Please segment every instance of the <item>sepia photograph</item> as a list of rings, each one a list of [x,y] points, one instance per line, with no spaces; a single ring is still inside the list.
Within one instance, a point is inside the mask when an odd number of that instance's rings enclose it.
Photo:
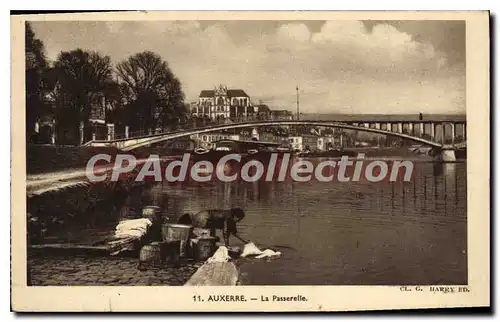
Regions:
[[[12,303],[17,310],[195,311],[200,310],[270,311],[308,311],[469,306],[489,306],[489,17],[487,12],[323,13],[264,12],[130,13],[58,14],[11,16],[13,32],[13,65],[12,171],[21,174],[13,177],[12,254],[14,293]]]

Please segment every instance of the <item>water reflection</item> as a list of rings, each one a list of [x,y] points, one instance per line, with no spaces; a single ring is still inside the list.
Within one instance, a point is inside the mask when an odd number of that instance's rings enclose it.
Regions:
[[[291,181],[279,182],[212,182],[202,185],[174,185],[160,182],[149,189],[140,189],[131,194],[120,212],[120,216],[129,216],[146,204],[161,206],[166,216],[174,218],[186,212],[194,212],[208,208],[226,208],[237,206],[244,208],[247,215],[240,228],[242,235],[261,245],[279,245],[291,247],[297,251],[282,249],[283,257],[275,261],[244,260],[241,269],[248,277],[245,282],[249,284],[461,284],[467,283],[466,230],[466,163],[450,164],[416,163],[412,180],[408,182],[380,183],[376,184],[363,182],[311,182],[299,183]]]

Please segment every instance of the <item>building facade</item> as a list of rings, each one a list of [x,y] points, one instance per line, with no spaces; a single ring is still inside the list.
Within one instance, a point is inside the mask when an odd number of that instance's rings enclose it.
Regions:
[[[198,147],[211,148],[213,148],[213,142],[227,139],[234,140],[240,140],[241,136],[238,134],[234,134],[219,132],[212,132],[208,133],[205,133],[192,135],[190,138],[196,142]]]
[[[191,106],[191,113],[195,116],[207,116],[212,119],[231,118],[245,117],[252,113],[252,109],[253,107],[249,96],[241,89],[229,89],[225,86],[221,85],[213,90],[201,90],[197,103]]]
[[[179,139],[168,142],[166,146],[171,149],[182,151],[193,151],[196,147],[196,142],[193,140],[189,138],[182,138],[180,139]]]
[[[290,136],[289,138],[289,142],[293,151],[304,151],[306,150],[313,151],[318,149],[318,141],[319,137],[318,136],[310,135],[302,135],[298,136]]]

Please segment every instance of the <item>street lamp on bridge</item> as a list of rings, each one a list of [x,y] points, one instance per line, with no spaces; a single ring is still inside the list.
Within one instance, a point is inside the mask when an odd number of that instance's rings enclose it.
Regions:
[[[299,89],[297,85],[296,88],[296,97],[297,113],[297,119],[298,121],[300,116],[299,111]]]

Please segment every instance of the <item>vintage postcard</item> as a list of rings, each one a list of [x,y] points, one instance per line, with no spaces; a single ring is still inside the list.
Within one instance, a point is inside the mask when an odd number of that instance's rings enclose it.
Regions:
[[[234,12],[140,12],[26,15],[12,16],[12,310],[24,312],[55,311],[258,312],[382,310],[420,308],[490,307],[489,85],[489,12]]]

